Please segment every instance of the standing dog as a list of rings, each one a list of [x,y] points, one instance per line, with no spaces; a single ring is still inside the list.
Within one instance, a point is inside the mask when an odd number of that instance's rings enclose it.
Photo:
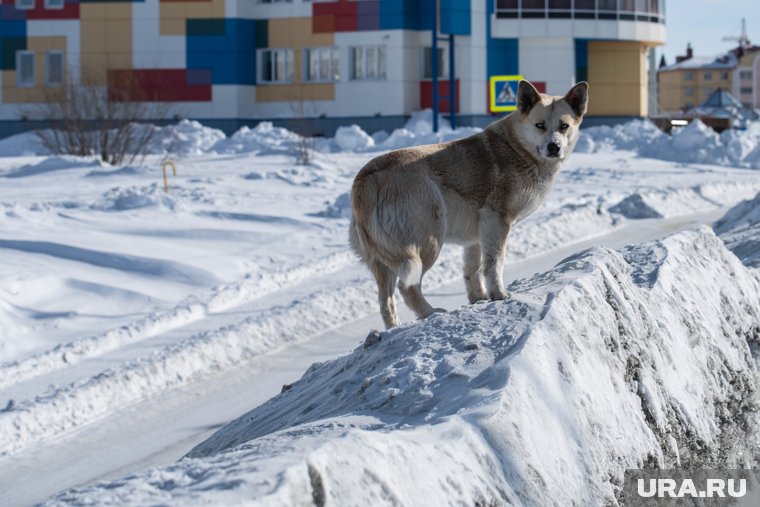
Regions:
[[[351,192],[352,210],[349,239],[353,248],[377,279],[381,315],[387,328],[400,324],[394,297],[396,281],[406,304],[422,319],[435,312],[421,292],[421,278],[435,262],[445,240],[464,245],[464,277],[469,301],[473,303],[483,299],[500,300],[510,297],[503,284],[503,262],[508,234],[513,224],[531,213],[540,205],[561,165],[576,144],[582,119],[587,110],[588,83],[577,83],[563,98],[541,94],[528,81],[521,81],[518,87],[516,111],[490,125],[482,132],[467,138],[447,143],[402,149],[379,156],[366,164],[356,176]]]

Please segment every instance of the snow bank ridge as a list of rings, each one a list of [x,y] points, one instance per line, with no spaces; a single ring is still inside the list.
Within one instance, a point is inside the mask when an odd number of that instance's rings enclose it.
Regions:
[[[326,504],[381,505],[428,505],[474,504],[563,505],[569,499],[580,505],[617,504],[624,470],[655,463],[662,467],[739,467],[757,450],[746,436],[756,430],[757,366],[751,350],[760,344],[760,276],[743,265],[708,228],[703,228],[617,251],[597,247],[566,259],[549,272],[511,284],[514,300],[476,305],[377,335],[347,356],[313,366],[287,391],[229,424],[173,466],[61,494],[51,504],[97,503],[126,505],[159,502],[246,504],[310,503],[316,493]]]

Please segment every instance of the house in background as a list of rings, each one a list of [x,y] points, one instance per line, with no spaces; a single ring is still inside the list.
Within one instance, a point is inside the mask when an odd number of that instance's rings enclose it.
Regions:
[[[745,47],[741,46],[717,57],[695,57],[689,44],[685,55],[677,57],[674,64],[662,66],[658,71],[658,95],[661,112],[666,113],[682,112],[702,104],[718,89],[727,90],[747,108],[760,108],[760,97],[757,92],[760,88],[760,47],[749,45]]]
[[[44,101],[45,91],[85,75],[104,86],[117,87],[128,81],[140,87],[139,99],[171,103],[168,120],[177,117],[193,118],[228,131],[266,119],[293,128],[308,118],[313,132],[331,136],[337,126],[353,121],[369,131],[399,127],[413,111],[433,105],[433,58],[437,63],[439,96],[449,96],[449,35],[454,35],[456,94],[453,101],[461,125],[483,125],[493,120],[489,85],[491,77],[522,75],[550,94],[564,94],[576,80],[588,79],[594,89],[587,123],[617,121],[647,115],[652,83],[647,70],[654,67],[652,48],[665,42],[665,0],[436,0],[102,0],[0,0],[0,137],[37,126],[32,118],[24,118],[29,105]],[[434,57],[431,43],[436,4],[442,40]],[[450,100],[439,100],[440,111],[447,112]]]

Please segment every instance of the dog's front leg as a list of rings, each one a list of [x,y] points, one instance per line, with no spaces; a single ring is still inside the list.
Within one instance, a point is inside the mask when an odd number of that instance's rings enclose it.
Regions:
[[[483,258],[483,270],[488,296],[492,300],[502,300],[511,296],[504,289],[503,274],[503,268],[507,237],[509,232],[511,223],[498,215],[500,214],[485,208],[480,214],[480,240]]]

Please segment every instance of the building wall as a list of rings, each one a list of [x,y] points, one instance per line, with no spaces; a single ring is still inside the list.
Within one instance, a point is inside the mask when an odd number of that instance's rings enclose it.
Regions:
[[[0,120],[19,120],[32,103],[44,101],[44,53],[50,50],[63,50],[67,73],[75,80],[81,79],[113,87],[129,83],[136,88],[134,99],[171,102],[169,117],[189,117],[233,123],[243,120],[296,118],[301,117],[372,118],[375,125],[388,118],[395,122],[421,107],[432,87],[424,82],[422,69],[423,49],[431,45],[432,11],[436,0],[339,0],[324,2],[297,0],[286,3],[260,3],[255,0],[66,0],[65,9],[58,11],[44,9],[44,0],[38,0],[33,11],[16,11],[13,0],[0,0]],[[495,0],[438,0],[441,31],[456,35],[457,94],[458,112],[468,123],[479,124],[489,121],[489,76],[522,74],[550,94],[563,95],[577,80],[588,79],[592,86],[591,114],[617,117],[646,115],[645,49],[664,40],[664,23],[627,19],[553,19],[511,19],[500,18]],[[387,76],[374,82],[349,80],[351,46],[385,45],[387,53]],[[336,82],[307,83],[302,77],[304,48],[335,47],[340,53],[340,79]],[[259,83],[257,71],[261,50],[286,47],[294,51],[294,80],[289,83]],[[20,49],[34,51],[38,78],[33,88],[16,86],[15,52]],[[439,45],[449,51],[444,40]]]
[[[661,109],[669,113],[679,112],[690,107],[698,106],[704,102],[716,88],[723,88],[733,93],[734,87],[734,69],[726,68],[711,69],[707,68],[696,68],[694,69],[683,69],[663,70],[658,73],[658,90]]]

